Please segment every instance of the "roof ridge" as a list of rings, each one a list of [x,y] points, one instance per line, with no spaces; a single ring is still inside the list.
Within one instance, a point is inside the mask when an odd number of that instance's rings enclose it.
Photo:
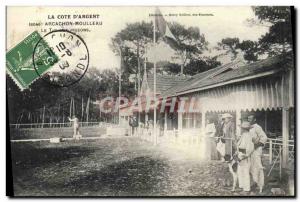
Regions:
[[[239,78],[245,76],[249,76],[249,74],[257,74],[265,71],[269,71],[271,69],[275,69],[280,68],[277,70],[284,68],[277,65],[283,62],[286,55],[282,54],[276,56],[268,57],[259,61],[239,66],[239,68],[234,68],[227,72],[221,74],[217,74],[215,77],[211,77],[211,79],[207,79],[215,72],[219,72],[225,66],[223,65],[206,71],[195,75],[190,79],[180,84],[175,85],[171,88],[168,89],[166,96],[176,95],[177,93],[181,93],[190,89],[196,89],[198,85],[202,86],[201,82],[205,86],[212,85],[214,83],[218,83],[226,81],[229,79]],[[231,63],[233,62],[225,64],[228,65],[233,64]],[[231,74],[233,76],[227,76]],[[202,79],[200,75],[202,75]],[[214,80],[216,81],[209,81]]]
[[[157,77],[166,78],[174,78],[184,80],[188,80],[186,79],[192,78],[187,76],[182,77],[184,76],[174,75],[170,74],[172,75],[158,74],[156,74]],[[154,77],[154,75],[155,74],[151,73],[149,74],[148,75],[148,79],[150,77]]]

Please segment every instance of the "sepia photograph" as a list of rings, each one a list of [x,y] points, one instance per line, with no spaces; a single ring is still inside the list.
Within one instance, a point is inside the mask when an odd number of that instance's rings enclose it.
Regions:
[[[296,176],[295,158],[296,114],[295,17],[295,8],[291,6],[87,6],[6,6],[6,105],[7,127],[6,131],[7,185],[6,195],[17,197],[218,197],[296,197]]]

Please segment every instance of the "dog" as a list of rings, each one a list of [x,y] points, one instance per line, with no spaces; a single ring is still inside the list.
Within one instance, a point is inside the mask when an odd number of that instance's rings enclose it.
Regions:
[[[238,172],[238,165],[239,161],[237,156],[235,155],[232,156],[228,154],[227,153],[224,157],[225,162],[228,164],[229,170],[232,175],[233,180],[233,184],[232,189],[231,191],[235,191],[236,185],[237,185],[238,177],[237,170]]]

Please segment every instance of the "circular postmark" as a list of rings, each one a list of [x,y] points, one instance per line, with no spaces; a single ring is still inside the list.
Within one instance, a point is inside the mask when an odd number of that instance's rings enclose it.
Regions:
[[[36,72],[42,79],[48,82],[53,85],[61,87],[67,87],[79,81],[83,77],[87,70],[89,65],[89,52],[86,44],[84,40],[78,35],[70,31],[66,30],[56,30],[48,33],[43,36],[36,44],[34,48],[33,55],[33,65]]]

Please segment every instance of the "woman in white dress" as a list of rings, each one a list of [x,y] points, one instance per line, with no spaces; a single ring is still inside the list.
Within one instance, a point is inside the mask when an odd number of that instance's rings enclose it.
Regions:
[[[205,135],[204,137],[205,139],[203,147],[205,148],[204,151],[205,159],[208,160],[216,160],[217,156],[216,145],[214,137],[215,137],[216,132],[216,128],[212,118],[208,118],[207,120],[207,124],[205,128]]]

